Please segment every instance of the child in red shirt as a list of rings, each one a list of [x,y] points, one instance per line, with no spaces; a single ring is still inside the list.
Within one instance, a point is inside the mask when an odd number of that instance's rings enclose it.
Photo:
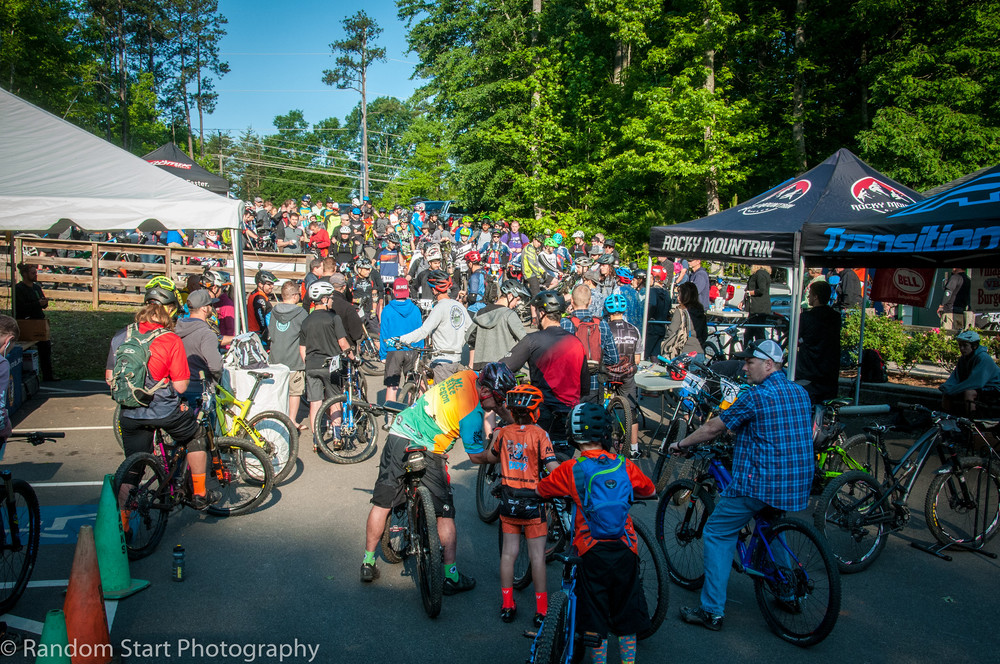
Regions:
[[[512,497],[507,489],[533,490],[538,483],[542,467],[549,471],[555,469],[558,464],[551,442],[545,430],[536,425],[543,396],[539,389],[530,385],[519,385],[507,393],[507,405],[516,423],[498,429],[493,435],[493,442],[488,451],[492,463],[499,461],[502,480],[500,517],[503,542],[500,567],[502,602],[500,617],[503,622],[510,623],[516,618],[516,606],[513,596],[514,563],[519,553],[522,530],[529,554],[536,601],[535,625],[539,627],[547,611],[545,544],[547,535],[546,506],[537,499]],[[515,503],[520,503],[530,512],[538,511],[536,516],[518,518],[515,514]]]

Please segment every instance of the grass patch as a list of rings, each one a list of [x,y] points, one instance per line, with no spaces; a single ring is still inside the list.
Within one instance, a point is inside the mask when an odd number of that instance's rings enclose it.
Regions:
[[[46,317],[50,320],[51,336],[53,344],[53,369],[56,376],[63,379],[103,379],[107,356],[113,335],[133,321],[136,309],[134,305],[122,306],[108,305],[95,312],[88,304],[72,302],[53,302],[46,311]]]

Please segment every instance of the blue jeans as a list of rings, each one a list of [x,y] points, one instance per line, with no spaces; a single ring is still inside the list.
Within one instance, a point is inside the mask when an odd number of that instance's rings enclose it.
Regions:
[[[739,532],[756,514],[768,505],[764,502],[754,498],[743,496],[721,497],[713,512],[706,523],[703,535],[705,579],[701,594],[701,608],[711,614],[723,616],[726,601],[728,581],[734,558]]]

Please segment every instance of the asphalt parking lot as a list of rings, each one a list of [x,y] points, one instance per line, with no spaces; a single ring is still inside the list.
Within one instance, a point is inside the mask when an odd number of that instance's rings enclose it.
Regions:
[[[500,623],[497,526],[480,523],[474,508],[475,468],[458,445],[450,457],[459,535],[459,567],[479,581],[474,591],[445,599],[442,614],[432,621],[423,614],[418,592],[405,566],[378,561],[383,576],[371,586],[358,582],[364,524],[378,457],[350,467],[332,464],[312,453],[310,440],[302,438],[298,469],[256,513],[226,520],[186,510],[172,516],[159,549],[131,567],[133,577],[152,581],[150,588],[125,600],[107,603],[112,642],[125,662],[524,662],[531,642],[520,634],[530,626],[533,597],[528,589],[517,596],[522,609],[515,624]],[[671,585],[670,608],[662,628],[639,646],[638,661],[703,661],[720,657],[733,661],[970,662],[997,661],[995,631],[998,560],[959,551],[949,563],[909,547],[911,541],[931,543],[921,512],[928,477],[923,477],[911,500],[913,515],[909,528],[891,538],[882,556],[867,573],[843,577],[842,611],[829,639],[807,651],[784,643],[770,633],[756,605],[750,579],[733,575],[724,631],[715,634],[680,622],[677,607],[697,604],[697,595]],[[10,441],[2,465],[33,484],[43,509],[42,545],[32,582],[20,603],[3,619],[27,641],[36,641],[47,609],[61,608],[79,526],[93,521],[103,475],[114,471],[123,457],[109,429],[114,405],[99,382],[65,382],[49,385],[21,411],[15,430],[65,430],[65,439],[36,448]],[[187,581],[171,582],[171,548],[178,543],[186,547]],[[632,515],[652,522],[653,506],[636,505]],[[549,592],[557,588],[558,567],[549,566]],[[6,661],[34,661],[22,648]],[[986,549],[1000,551],[996,539]]]

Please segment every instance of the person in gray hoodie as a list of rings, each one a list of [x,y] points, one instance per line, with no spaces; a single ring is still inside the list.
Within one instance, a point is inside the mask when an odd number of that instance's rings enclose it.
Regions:
[[[301,402],[301,398],[305,391],[305,366],[300,344],[300,332],[302,323],[309,314],[299,305],[300,297],[299,287],[293,280],[288,280],[281,287],[281,302],[273,307],[268,325],[268,332],[271,343],[269,360],[271,364],[280,364],[290,368],[288,414],[292,421],[297,423],[299,430],[308,429],[308,424],[298,424],[298,413]]]
[[[200,398],[204,390],[206,381],[210,383],[218,381],[221,377],[222,369],[222,358],[219,348],[219,338],[216,332],[208,322],[213,313],[213,307],[218,301],[204,288],[190,294],[186,302],[191,316],[177,320],[174,332],[181,338],[187,357],[191,378],[187,389],[183,395],[191,405]]]
[[[487,364],[502,359],[519,340],[526,336],[527,332],[519,316],[514,310],[521,301],[530,299],[530,293],[523,285],[512,279],[508,279],[501,284],[500,295],[496,303],[485,306],[472,318],[472,324],[466,335],[466,342],[470,348],[470,362],[474,370],[479,371]]]

